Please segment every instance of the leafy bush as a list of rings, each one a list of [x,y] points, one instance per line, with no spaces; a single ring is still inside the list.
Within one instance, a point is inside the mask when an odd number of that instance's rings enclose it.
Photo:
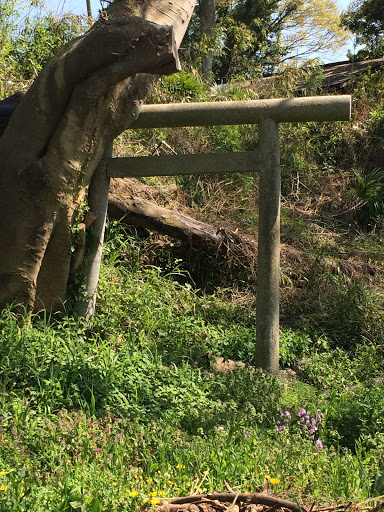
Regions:
[[[303,381],[315,386],[319,390],[333,390],[336,384],[339,390],[345,390],[352,386],[364,382],[367,386],[371,386],[376,378],[383,374],[384,365],[381,353],[374,344],[361,344],[356,347],[353,353],[347,350],[338,347],[334,349],[325,351],[315,351],[303,359],[300,363],[300,377]]]
[[[287,313],[296,315],[295,325],[305,331],[309,329],[327,338],[330,347],[342,347],[352,351],[363,340],[369,341],[379,347],[383,347],[381,332],[384,320],[384,313],[381,302],[380,295],[373,290],[369,284],[360,279],[352,279],[337,268],[333,269],[326,260],[317,255],[317,261],[313,266],[310,272],[306,275],[307,279],[303,285],[300,296],[302,300],[294,305],[287,305]],[[320,253],[324,253],[324,249],[320,249]]]
[[[43,18],[27,19],[24,26],[14,38],[13,45],[13,49],[8,53],[7,62],[15,71],[20,76],[25,80],[34,79],[48,61],[62,46],[83,33],[89,28],[89,21],[87,17],[78,16],[67,14],[60,17],[49,15]]]
[[[384,138],[384,106],[380,104],[375,108],[372,109],[370,114],[371,118],[370,126],[373,137],[377,137]]]
[[[358,449],[358,442],[367,449],[373,448],[382,452],[384,448],[384,383],[374,383],[370,385],[362,384],[357,384],[341,393],[335,393],[326,412],[328,442],[334,443],[348,448],[354,452]]]
[[[157,85],[157,94],[161,97],[167,96],[167,102],[190,101],[199,101],[203,93],[206,89],[202,81],[197,74],[190,71],[183,71],[167,76],[162,77],[160,81],[160,87]]]
[[[285,328],[280,331],[280,365],[284,367],[286,366],[290,366],[296,363],[302,358],[309,355],[310,352],[327,349],[328,341],[321,336],[315,341],[306,333]]]
[[[362,224],[368,227],[372,227],[372,223],[384,213],[384,170],[380,168],[377,168],[365,174],[357,173],[356,178],[356,183],[354,187],[354,190],[356,194],[363,203],[360,209],[359,216]]]

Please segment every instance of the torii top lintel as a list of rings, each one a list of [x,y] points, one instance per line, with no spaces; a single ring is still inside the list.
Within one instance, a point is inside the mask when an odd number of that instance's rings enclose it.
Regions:
[[[272,119],[279,123],[284,122],[347,121],[351,119],[351,95],[338,95],[336,96],[319,96],[296,98],[216,102],[190,102],[174,104],[152,104],[143,106],[138,117],[129,127],[130,129],[193,126],[237,125],[242,124],[255,124],[264,119]]]

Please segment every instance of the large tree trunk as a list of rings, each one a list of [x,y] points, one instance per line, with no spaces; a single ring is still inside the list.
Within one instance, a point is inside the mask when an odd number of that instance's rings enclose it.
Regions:
[[[157,75],[176,71],[178,67],[177,51],[193,11],[194,0],[115,0],[100,20],[84,35],[65,46],[48,64],[23,98],[0,141],[0,308],[9,303],[19,303],[31,310],[35,308],[60,309],[64,301],[70,265],[71,221],[93,173],[113,139],[137,117],[142,103],[150,91]]]

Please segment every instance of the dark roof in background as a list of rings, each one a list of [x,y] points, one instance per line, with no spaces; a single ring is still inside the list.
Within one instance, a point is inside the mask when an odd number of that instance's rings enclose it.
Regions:
[[[353,62],[347,61],[326,64],[322,66],[324,75],[323,84],[323,89],[337,89],[343,87],[344,84],[353,77],[371,70],[377,70],[384,65],[384,58],[377,58],[379,59],[366,60]]]
[[[384,57],[375,59],[358,61],[354,62],[348,61],[335,62],[319,66],[323,73],[322,87],[323,91],[335,91],[342,90],[350,79],[361,74],[371,71],[378,71],[384,64]],[[256,82],[248,81],[241,82],[241,86],[253,89],[258,93],[260,93],[267,88],[273,87],[273,83],[279,77],[279,73],[274,73],[265,76]],[[307,83],[298,83],[295,89],[298,93],[306,88]]]

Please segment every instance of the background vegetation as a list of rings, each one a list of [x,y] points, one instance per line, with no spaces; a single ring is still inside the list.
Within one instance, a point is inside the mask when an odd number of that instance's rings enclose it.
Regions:
[[[225,481],[241,492],[261,490],[265,475],[270,476],[272,492],[307,504],[358,503],[361,509],[377,504],[384,493],[383,245],[382,240],[384,182],[383,157],[384,117],[384,72],[380,71],[352,79],[345,90],[353,95],[353,122],[286,125],[280,126],[283,178],[282,201],[282,259],[281,378],[275,379],[254,368],[255,270],[231,259],[199,254],[164,236],[124,227],[118,222],[109,223],[100,284],[97,313],[91,328],[72,316],[70,300],[64,314],[16,317],[11,311],[3,311],[0,318],[0,511],[118,511],[152,507],[160,498],[224,489]],[[140,180],[151,191],[157,190],[163,202],[217,225],[235,229],[247,237],[257,237],[258,175],[245,174]],[[249,99],[292,96],[298,83],[307,83],[301,94],[322,94],[321,71],[313,63],[285,69],[271,81],[234,79],[220,86],[203,79],[189,61],[182,72],[162,79],[152,97],[155,102]],[[11,12],[2,10],[1,91],[4,96],[28,85],[52,51],[84,28],[84,21],[77,18],[31,20],[11,26]],[[142,155],[175,152],[248,150],[258,143],[254,126],[142,131],[120,135],[114,153]],[[242,362],[246,365],[230,372],[217,371],[214,355]],[[1,10],[17,5],[2,1]]]

